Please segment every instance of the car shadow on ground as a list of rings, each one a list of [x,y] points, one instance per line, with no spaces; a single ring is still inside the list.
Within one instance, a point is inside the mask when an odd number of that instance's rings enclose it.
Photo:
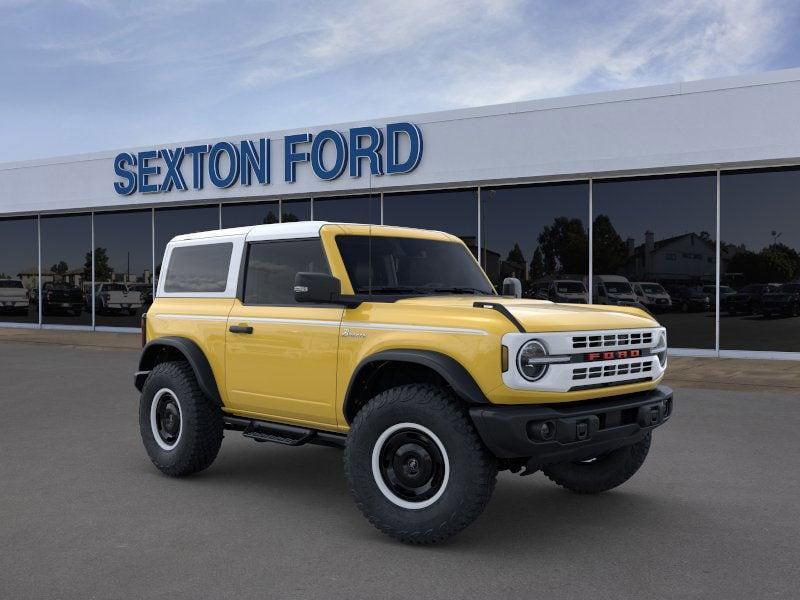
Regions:
[[[575,542],[574,532],[580,532],[581,543],[603,545],[611,532],[638,531],[637,535],[666,531],[674,521],[674,508],[666,499],[644,493],[640,489],[622,487],[597,496],[581,496],[562,490],[539,473],[524,478],[508,472],[500,472],[494,495],[482,516],[459,535],[434,547],[483,554],[503,554],[534,543],[556,553],[573,551]],[[233,444],[226,440],[217,462],[205,472],[176,482],[207,493],[218,493],[263,504],[265,510],[290,512],[298,505],[314,506],[322,521],[332,528],[327,533],[359,543],[375,543],[398,547],[397,543],[372,528],[359,512],[348,492],[343,470],[341,450],[321,447],[286,448],[272,444],[239,443]]]

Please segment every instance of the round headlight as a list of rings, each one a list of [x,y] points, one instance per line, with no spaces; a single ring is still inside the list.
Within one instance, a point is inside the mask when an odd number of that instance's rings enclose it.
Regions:
[[[667,358],[667,341],[665,333],[661,333],[657,344],[655,348],[653,348],[653,353],[657,356],[660,363],[663,368],[666,364]]]
[[[547,351],[544,345],[540,342],[536,340],[531,340],[523,345],[518,352],[517,360],[518,370],[525,379],[529,381],[536,381],[542,378],[546,373],[549,365],[541,359],[547,358]]]

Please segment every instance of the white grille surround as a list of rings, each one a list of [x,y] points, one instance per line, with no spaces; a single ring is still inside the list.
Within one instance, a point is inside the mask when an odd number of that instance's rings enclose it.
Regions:
[[[508,369],[502,376],[504,384],[511,389],[537,391],[567,392],[576,390],[606,387],[640,381],[650,381],[660,378],[666,369],[666,362],[662,366],[656,353],[661,338],[666,339],[666,330],[662,327],[639,329],[625,329],[571,332],[511,333],[503,335],[502,344],[508,348],[509,364]],[[563,362],[548,362],[547,372],[536,381],[530,381],[521,374],[517,361],[519,352],[523,345],[530,340],[537,340],[547,348],[548,358],[560,357]],[[589,353],[613,352],[622,358],[590,360],[586,358]],[[637,356],[624,356],[632,350],[642,353]]]

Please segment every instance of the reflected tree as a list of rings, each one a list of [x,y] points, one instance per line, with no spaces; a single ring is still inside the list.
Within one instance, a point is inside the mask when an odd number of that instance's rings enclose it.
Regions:
[[[593,272],[600,274],[610,274],[617,273],[622,270],[628,260],[627,244],[616,231],[609,217],[602,214],[596,217],[593,223]]]
[[[109,259],[107,249],[102,247],[95,248],[95,281],[104,282],[113,280],[114,269],[109,264]],[[92,257],[91,252],[86,252],[85,259],[83,277],[83,281],[91,281],[92,271]]]
[[[63,276],[69,269],[69,268],[66,262],[62,260],[55,264],[50,268],[51,272]]]
[[[544,274],[563,273],[583,273],[587,270],[588,256],[588,235],[581,220],[576,218],[557,217],[550,226],[545,226],[538,237],[539,244],[537,250],[541,251]]]

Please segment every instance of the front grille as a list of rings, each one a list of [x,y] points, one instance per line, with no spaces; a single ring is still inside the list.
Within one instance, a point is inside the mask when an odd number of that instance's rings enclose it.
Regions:
[[[644,332],[634,332],[603,334],[586,335],[572,336],[572,344],[574,349],[581,349],[604,348],[624,346],[643,345],[649,346],[652,342],[653,336],[652,332],[646,331]]]
[[[599,379],[604,379],[639,374],[644,374],[652,372],[652,360],[644,361],[628,362],[616,364],[598,365],[572,368],[572,377],[573,381]]]

